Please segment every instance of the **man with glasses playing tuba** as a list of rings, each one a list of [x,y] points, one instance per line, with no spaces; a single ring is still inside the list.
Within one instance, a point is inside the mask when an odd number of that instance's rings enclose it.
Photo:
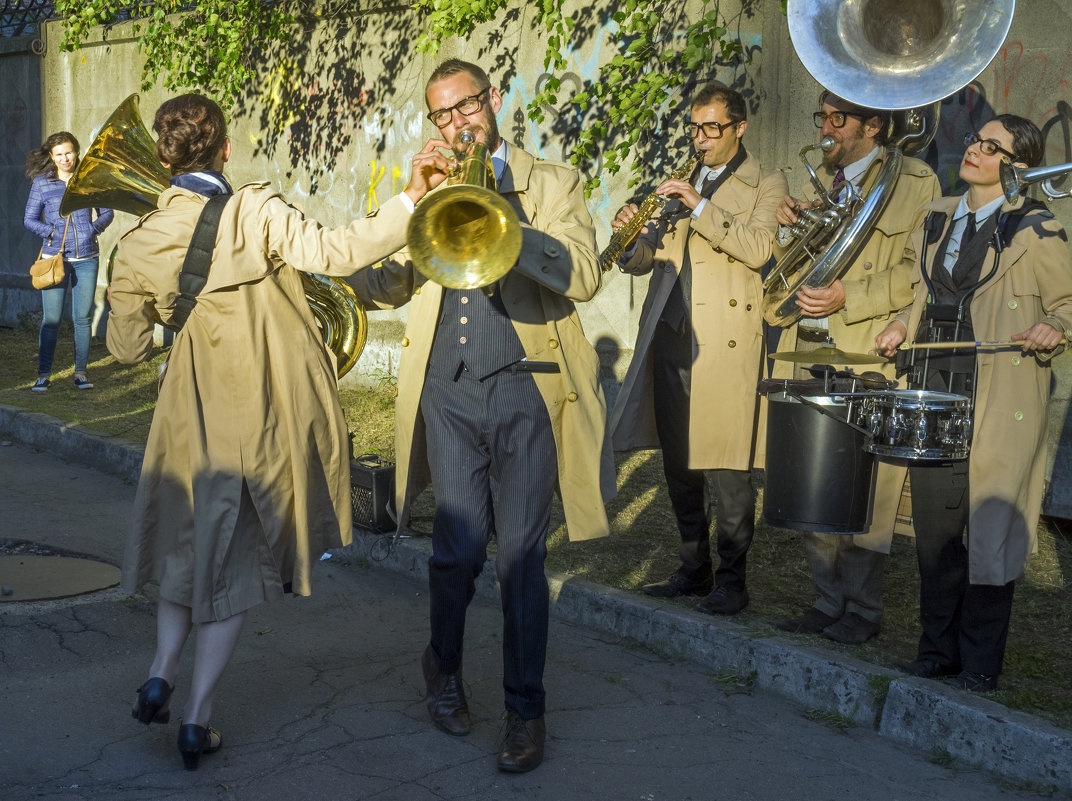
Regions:
[[[452,58],[439,66],[427,81],[426,101],[443,148],[467,131],[490,152],[498,190],[520,219],[521,248],[518,260],[501,279],[481,289],[448,289],[416,271],[410,252],[404,251],[380,268],[355,275],[351,282],[360,298],[384,308],[410,303],[398,377],[396,413],[396,498],[400,524],[406,524],[410,503],[431,477],[436,502],[429,567],[431,634],[422,662],[432,723],[451,735],[467,735],[471,724],[461,671],[466,612],[492,536],[498,541],[495,559],[502,599],[505,714],[498,768],[511,773],[533,770],[543,760],[545,739],[543,675],[547,648],[549,595],[544,566],[553,492],[559,489],[571,540],[601,537],[610,532],[602,499],[614,496],[613,459],[604,437],[606,408],[599,380],[599,360],[578,319],[574,303],[592,298],[602,283],[591,218],[586,208],[579,172],[569,167],[542,161],[501,139],[495,117],[504,100],[480,66]],[[410,251],[418,247],[411,234]]]
[[[863,354],[874,348],[874,338],[912,297],[909,277],[914,257],[909,236],[923,224],[926,204],[940,196],[940,186],[931,168],[918,159],[905,157],[891,197],[850,267],[840,279],[823,288],[802,287],[797,294],[797,305],[803,311],[800,323],[783,329],[777,351],[811,350],[829,337],[839,350]],[[862,644],[879,632],[882,614],[881,581],[890,545],[906,469],[881,460],[876,467],[877,475],[869,530],[858,534],[804,533],[805,549],[818,599],[799,617],[778,623],[781,629],[798,633],[819,633],[844,644]],[[820,109],[813,116],[821,137],[832,137],[834,146],[823,154],[821,177],[835,202],[852,187],[866,197],[874,185],[883,160],[890,112],[860,106],[824,91]],[[787,196],[776,213],[779,224],[794,225],[804,201]],[[794,378],[792,362],[776,361],[774,378]],[[894,365],[881,366],[886,379],[894,380]]]
[[[698,607],[709,614],[732,615],[747,607],[746,557],[754,533],[755,497],[750,478],[755,453],[758,398],[755,389],[764,360],[761,269],[770,257],[777,225],[774,213],[789,189],[782,173],[766,171],[745,148],[746,106],[740,93],[715,82],[701,88],[691,102],[691,120],[684,125],[698,155],[681,170],[686,174],[661,182],[654,195],[671,199],[660,216],[643,227],[638,240],[624,251],[619,263],[623,273],[651,276],[640,320],[634,355],[610,421],[616,450],[661,447],[667,485],[680,536],[680,566],[667,580],[643,587],[645,593],[656,597],[705,596]],[[645,223],[637,204],[623,206],[612,224],[616,231]],[[713,509],[717,510],[717,571],[712,568],[709,534]]]

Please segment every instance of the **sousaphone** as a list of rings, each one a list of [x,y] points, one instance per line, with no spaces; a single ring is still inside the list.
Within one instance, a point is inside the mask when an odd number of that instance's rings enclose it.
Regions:
[[[802,64],[822,86],[844,99],[864,107],[891,111],[886,157],[866,198],[854,193],[834,203],[804,155],[817,146],[807,147],[799,153],[821,201],[818,207],[801,210],[799,222],[790,229],[794,239],[764,283],[763,319],[774,326],[789,327],[802,316],[795,295],[804,286],[819,288],[831,285],[848,271],[892,196],[904,156],[924,151],[936,132],[939,101],[972,81],[988,65],[1001,46],[1011,25],[1015,0],[788,0],[787,12],[790,36]]]
[[[65,215],[82,208],[109,208],[140,216],[155,209],[157,198],[169,185],[170,173],[155,156],[155,143],[141,119],[138,108],[139,94],[132,94],[122,102],[106,121],[78,165],[61,200],[60,213]],[[365,310],[348,284],[336,278],[301,272],[307,302],[326,346],[335,356],[340,379],[354,366],[366,342],[368,326]]]

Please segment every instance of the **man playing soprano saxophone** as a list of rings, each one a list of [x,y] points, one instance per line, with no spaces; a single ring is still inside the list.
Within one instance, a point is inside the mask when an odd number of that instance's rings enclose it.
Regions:
[[[651,274],[632,361],[611,417],[615,450],[661,447],[668,490],[681,537],[681,566],[665,581],[643,587],[645,594],[658,597],[705,596],[698,608],[712,614],[733,615],[747,606],[746,556],[753,537],[755,496],[749,479],[755,453],[758,400],[756,387],[764,360],[761,269],[770,257],[777,224],[774,214],[788,187],[783,173],[763,171],[755,157],[747,153],[742,141],[747,126],[745,101],[737,91],[713,82],[696,93],[685,129],[703,159],[689,181],[670,178],[654,191],[671,199],[662,215],[644,226],[635,244],[626,249],[619,263],[622,271],[635,275]],[[712,571],[709,535],[713,505],[717,510],[718,570]],[[628,203],[612,222],[615,232],[633,220],[639,206]]]

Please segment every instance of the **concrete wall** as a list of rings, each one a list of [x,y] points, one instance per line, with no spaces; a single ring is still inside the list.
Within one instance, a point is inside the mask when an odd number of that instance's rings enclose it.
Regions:
[[[41,242],[23,227],[23,217],[30,184],[25,177],[25,162],[28,151],[43,142],[41,96],[43,59],[32,51],[40,44],[36,37],[27,36],[7,39],[0,38],[0,167],[0,295],[0,324],[12,325],[23,311],[40,308],[40,303],[29,285],[28,271]]]
[[[424,117],[423,82],[440,57],[457,56],[483,63],[502,91],[506,102],[498,120],[505,138],[547,159],[564,160],[579,132],[578,113],[564,104],[546,108],[546,122],[538,126],[527,119],[524,108],[545,81],[542,37],[533,30],[529,4],[518,3],[507,17],[478,31],[468,43],[452,42],[434,60],[411,50],[420,19],[407,7],[323,17],[284,52],[264,61],[260,78],[231,113],[234,154],[227,172],[234,182],[269,179],[290,199],[325,224],[338,225],[371,210],[405,184],[411,157],[434,132]],[[0,222],[0,321],[10,322],[13,311],[37,303],[23,275],[37,245],[21,228],[21,202],[28,188],[18,177],[25,151],[47,131],[70,128],[87,146],[95,129],[128,94],[138,90],[141,60],[125,26],[117,26],[78,53],[61,53],[51,43],[43,63],[38,95],[32,57],[0,55],[5,78],[0,88],[1,130],[21,142],[4,150],[18,169],[1,161],[8,202]],[[1058,0],[1021,1],[1006,43],[978,79],[943,102],[940,130],[925,158],[936,168],[947,191],[954,191],[963,134],[995,113],[1009,111],[1032,118],[1047,135],[1047,163],[1072,162],[1072,46],[1066,32],[1072,27],[1072,8]],[[810,120],[821,88],[799,63],[778,0],[743,0],[718,4],[731,32],[740,39],[747,57],[697,70],[682,93],[685,98],[696,84],[715,77],[743,91],[751,107],[747,145],[767,165],[784,166],[794,192],[806,190],[806,175],[796,154],[817,137]],[[601,349],[610,396],[628,364],[645,286],[644,280],[611,272],[600,295],[581,310],[587,334]],[[689,147],[680,127],[687,115],[687,103],[666,109],[662,125],[644,135],[645,182],[630,190],[626,170],[606,180],[589,201],[600,247],[609,239],[609,222],[624,201],[641,198],[682,161]],[[575,46],[562,79],[564,87],[581,86],[615,52],[608,41],[615,27],[608,14],[616,4],[577,4]],[[369,343],[359,365],[343,382],[369,381],[396,368],[405,310],[371,315]],[[1072,390],[1072,355],[1059,358],[1051,440],[1057,476],[1072,476],[1072,426],[1064,426]],[[1047,511],[1072,518],[1072,481],[1056,480]],[[146,120],[170,93],[157,87],[141,96]],[[100,244],[106,254],[130,218],[121,213]],[[683,2],[676,28],[683,34],[700,3]],[[1072,201],[1051,204],[1066,227],[1072,230]],[[22,95],[26,109],[23,125],[6,123]],[[61,37],[52,24],[46,34],[53,44]]]

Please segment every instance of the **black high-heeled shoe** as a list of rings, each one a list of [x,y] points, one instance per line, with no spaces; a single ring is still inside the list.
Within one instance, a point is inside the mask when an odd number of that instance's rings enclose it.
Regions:
[[[185,769],[190,770],[197,770],[201,754],[208,754],[217,752],[222,745],[222,735],[218,730],[210,726],[205,727],[195,724],[182,724],[179,729],[177,742],[179,751],[182,756]]]
[[[163,679],[155,676],[146,682],[138,689],[138,695],[131,712],[133,718],[147,725],[152,722],[166,724],[170,719],[170,698],[174,688]]]

